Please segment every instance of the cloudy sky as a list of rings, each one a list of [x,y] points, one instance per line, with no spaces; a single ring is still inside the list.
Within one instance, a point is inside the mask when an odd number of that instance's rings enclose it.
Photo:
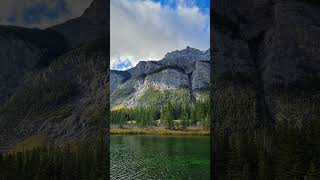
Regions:
[[[89,5],[93,0],[0,0],[0,24],[5,25],[12,25],[28,27],[33,28],[45,28],[65,21],[76,17],[80,16],[83,12]]]
[[[210,45],[209,33],[210,31],[210,17],[209,12],[210,4],[210,0],[111,0],[111,4],[110,8],[111,12],[110,30],[111,32],[111,69],[124,70],[136,65],[141,60],[160,60],[168,52],[175,50],[179,50],[189,46],[203,50],[207,50]]]
[[[179,49],[183,49],[187,46],[189,46],[205,50],[209,48],[209,34],[210,30],[209,19],[209,4],[210,0],[110,0],[111,18],[111,68],[121,70],[129,68],[135,65],[141,60],[159,60],[168,52]],[[93,0],[0,0],[0,24],[5,25],[13,25],[34,28],[46,28],[73,18],[80,16]]]

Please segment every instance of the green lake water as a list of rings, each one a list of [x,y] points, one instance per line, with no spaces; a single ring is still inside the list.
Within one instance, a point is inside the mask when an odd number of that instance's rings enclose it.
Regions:
[[[145,180],[158,179],[169,180],[173,179],[180,180],[178,179],[189,180],[206,180],[210,179],[210,166],[209,161],[210,141],[209,137],[185,137],[151,136],[111,136],[111,170],[111,179],[134,179]]]

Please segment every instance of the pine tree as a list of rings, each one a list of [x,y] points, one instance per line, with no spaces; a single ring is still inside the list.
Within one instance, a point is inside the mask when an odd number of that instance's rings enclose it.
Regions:
[[[4,179],[3,174],[4,176],[4,158],[1,152],[0,154],[0,179]]]
[[[254,134],[251,142],[248,143],[247,151],[248,155],[247,162],[248,160],[248,167],[250,178],[251,179],[256,179],[258,176],[257,171],[258,173],[258,155],[257,144],[256,137]]]
[[[39,170],[40,162],[40,158],[38,153],[39,153],[37,149],[35,149],[31,151],[30,164],[30,165],[29,169],[32,177],[34,177],[38,171]]]
[[[192,108],[191,109],[191,118],[190,116],[191,123],[190,124],[196,125],[197,121],[197,113],[194,107]]]
[[[97,142],[96,149],[96,160],[97,158],[96,167],[96,179],[99,180],[107,180],[108,176],[107,171],[108,173],[107,164],[107,160],[108,162],[107,155],[107,145],[104,143],[102,135],[101,136]]]
[[[250,179],[249,176],[250,178],[249,173],[249,165],[246,161],[243,165],[242,170],[241,177],[240,175],[239,179],[244,180],[249,180]]]
[[[63,170],[63,175],[65,179],[73,179],[74,177],[74,166],[73,161],[74,163],[73,155],[71,151],[71,146],[69,145],[67,145],[64,150],[63,163],[62,172]]]
[[[48,167],[49,163],[49,159],[48,155],[46,151],[46,148],[42,148],[41,151],[42,152],[39,152],[40,157],[41,157],[39,169],[36,175],[36,177],[35,179],[39,178],[38,179],[40,180],[41,179],[45,180],[50,178],[49,175],[49,171]]]
[[[229,142],[231,143],[230,148],[230,149],[227,155],[229,160],[228,164],[227,177],[230,179],[236,179],[240,177],[242,173],[242,167],[241,158],[239,154],[239,150],[235,143],[233,142]]]
[[[167,124],[167,128],[169,129],[173,129],[175,128],[174,121],[174,113],[173,108],[171,103],[168,104],[167,115],[167,120],[166,118]]]
[[[208,129],[210,128],[210,123],[209,114],[208,112],[204,118],[203,124],[203,128]]]
[[[187,128],[189,125],[189,116],[187,111],[187,107],[185,105],[183,109],[182,107],[181,116],[181,124],[183,129],[187,129]]]
[[[316,167],[315,163],[312,161],[311,161],[309,169],[307,173],[306,178],[308,180],[319,180],[320,178],[320,171],[319,167]]]
[[[171,103],[168,103],[166,106],[162,107],[161,116],[161,122],[162,120],[165,124],[165,127],[168,129],[174,129],[174,118],[173,109]]]

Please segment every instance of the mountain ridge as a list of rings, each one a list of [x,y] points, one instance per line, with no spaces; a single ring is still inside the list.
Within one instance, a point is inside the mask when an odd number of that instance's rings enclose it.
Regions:
[[[81,141],[96,137],[102,127],[106,127],[104,122],[107,113],[109,78],[108,53],[109,29],[106,20],[109,4],[101,0],[94,0],[82,16],[43,30],[9,26],[0,26],[0,76],[0,146],[9,147],[22,140],[31,136],[38,135],[45,137],[50,143],[59,144],[69,141]],[[105,7],[99,4],[107,5]]]
[[[209,64],[210,58],[210,50],[202,51],[188,46],[188,47],[182,50],[178,50],[167,53],[160,61],[141,61],[134,67],[124,71],[111,70],[110,88],[111,98],[111,108],[120,104],[130,107],[142,105],[145,104],[138,99],[151,89],[162,90],[178,90],[187,89],[189,92],[188,99],[193,101],[198,98],[192,97],[200,90],[208,89],[209,85],[209,78],[210,68]]]
[[[53,30],[57,32],[65,37],[67,41],[68,47],[70,49],[74,48],[86,42],[90,41],[107,36],[109,26],[107,18],[109,18],[107,13],[109,5],[106,0],[93,0],[89,7],[87,8],[81,16],[67,21],[61,24],[56,25],[52,27],[46,28]]]

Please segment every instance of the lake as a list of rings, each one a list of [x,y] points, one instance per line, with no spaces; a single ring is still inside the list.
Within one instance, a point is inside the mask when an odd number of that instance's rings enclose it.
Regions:
[[[209,162],[210,142],[210,137],[191,137],[155,136],[140,136],[130,135],[128,136],[111,136],[111,154],[110,158],[111,164],[111,179],[137,179],[142,180],[161,179],[165,180],[176,179],[174,180],[181,179],[185,180],[190,179],[194,180],[201,179],[207,180],[210,179],[210,166]]]

